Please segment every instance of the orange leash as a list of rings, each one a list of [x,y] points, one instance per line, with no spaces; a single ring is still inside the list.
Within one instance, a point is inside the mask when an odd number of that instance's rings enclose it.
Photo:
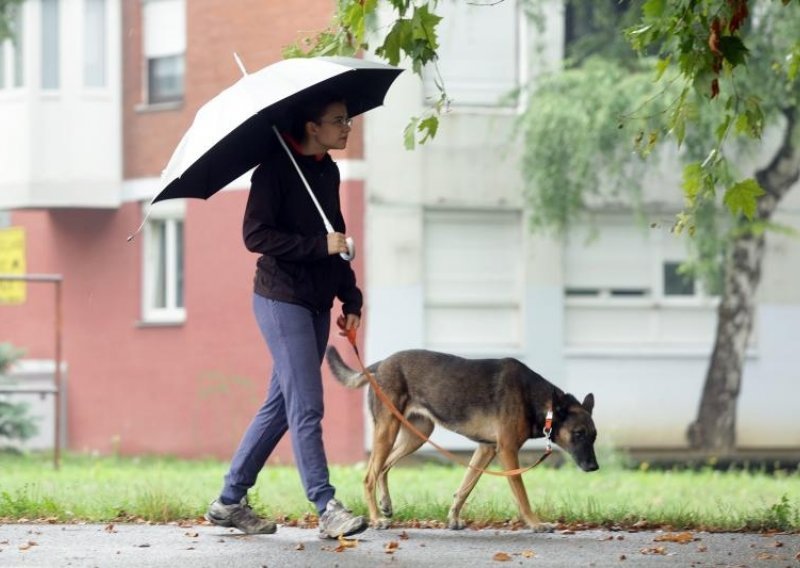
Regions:
[[[552,420],[553,416],[552,409],[548,409],[543,432],[546,438],[546,447],[545,452],[533,465],[512,470],[497,471],[480,468],[469,463],[463,461],[453,453],[434,442],[411,423],[406,418],[396,407],[391,400],[382,390],[373,374],[367,369],[362,360],[357,346],[356,329],[352,328],[348,330],[344,329],[344,318],[340,316],[337,320],[337,324],[341,330],[340,335],[346,337],[352,346],[362,372],[366,377],[378,398],[407,429],[423,440],[431,445],[444,456],[461,465],[481,473],[504,477],[520,475],[536,467],[549,457],[552,451],[550,435],[552,431]]]

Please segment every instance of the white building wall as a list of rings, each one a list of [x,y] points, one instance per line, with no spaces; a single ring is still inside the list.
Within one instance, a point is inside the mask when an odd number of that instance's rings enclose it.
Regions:
[[[121,98],[121,24],[120,0],[108,0],[106,4],[106,86],[102,88],[85,88],[83,78],[84,0],[60,0],[59,5],[59,88],[45,91],[41,87],[41,0],[27,0],[23,5],[25,86],[0,88],[0,122],[4,135],[0,139],[0,208],[45,207],[116,207],[120,204],[122,167]]]
[[[598,303],[564,296],[568,285],[566,241],[525,233],[521,261],[524,274],[522,343],[515,352],[482,353],[478,356],[514,356],[580,399],[593,391],[600,443],[642,448],[686,448],[685,430],[696,414],[712,344],[716,314],[713,298],[676,299],[663,297],[660,282],[663,259],[681,254],[685,244],[668,233],[669,223],[680,206],[678,187],[679,172],[667,151],[660,168],[648,174],[648,181],[676,190],[647,192],[659,212],[654,220],[663,223],[654,231],[637,229],[625,214],[631,237],[650,239],[652,297]],[[443,117],[436,139],[410,152],[402,147],[402,133],[409,117],[423,115],[422,83],[410,71],[401,75],[388,95],[385,106],[370,113],[365,122],[368,172],[366,233],[367,275],[367,358],[371,363],[401,349],[426,347],[425,282],[425,212],[450,209],[470,211],[521,210],[523,205],[517,150],[511,136],[517,113],[507,110],[457,109]],[[792,330],[800,320],[800,246],[796,238],[769,233],[756,325],[747,359],[739,407],[738,439],[741,447],[800,448],[800,429],[791,395],[800,375],[800,354]],[[564,36],[561,2],[544,3],[545,26],[543,34],[528,25],[524,34],[528,52],[523,64],[531,76],[559,65]],[[776,220],[800,227],[800,188],[783,205]],[[433,439],[453,449],[467,449],[475,446],[463,437],[437,429]],[[620,257],[628,254],[624,240],[616,249]],[[453,349],[454,353],[471,357],[477,354]]]

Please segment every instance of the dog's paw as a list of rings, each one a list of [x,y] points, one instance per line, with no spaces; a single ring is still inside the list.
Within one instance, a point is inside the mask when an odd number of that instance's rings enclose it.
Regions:
[[[531,530],[536,533],[552,533],[556,529],[556,525],[552,523],[539,522],[534,524],[530,525]]]
[[[384,517],[388,518],[393,516],[393,508],[391,500],[386,499],[384,500],[382,499],[379,504],[379,508],[381,513]]]
[[[371,522],[371,527],[377,530],[385,530],[390,528],[391,524],[390,519],[386,518],[381,518]]]
[[[460,517],[455,519],[448,519],[448,529],[453,530],[462,530],[466,528],[466,524]]]

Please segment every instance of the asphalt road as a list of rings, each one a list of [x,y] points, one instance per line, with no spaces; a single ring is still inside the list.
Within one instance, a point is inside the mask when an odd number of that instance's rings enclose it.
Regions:
[[[245,536],[231,530],[205,525],[152,525],[138,524],[94,525],[0,524],[0,567],[150,568],[148,567],[270,568],[304,566],[315,567],[435,566],[439,568],[451,566],[612,567],[658,567],[663,566],[700,567],[800,567],[800,535],[714,534],[700,532],[680,535],[655,531],[619,532],[597,530],[535,534],[525,530],[514,531],[493,529],[456,531],[433,529],[391,529],[384,531],[367,530],[351,547],[340,547],[339,541],[320,541],[315,530],[281,526],[275,535]]]

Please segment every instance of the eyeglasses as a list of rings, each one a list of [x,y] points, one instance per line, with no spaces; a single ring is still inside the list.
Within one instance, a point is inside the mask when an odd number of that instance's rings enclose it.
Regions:
[[[351,127],[353,123],[353,118],[340,116],[333,119],[328,120],[322,119],[319,120],[320,123],[328,123],[337,126],[341,128],[347,127]]]

